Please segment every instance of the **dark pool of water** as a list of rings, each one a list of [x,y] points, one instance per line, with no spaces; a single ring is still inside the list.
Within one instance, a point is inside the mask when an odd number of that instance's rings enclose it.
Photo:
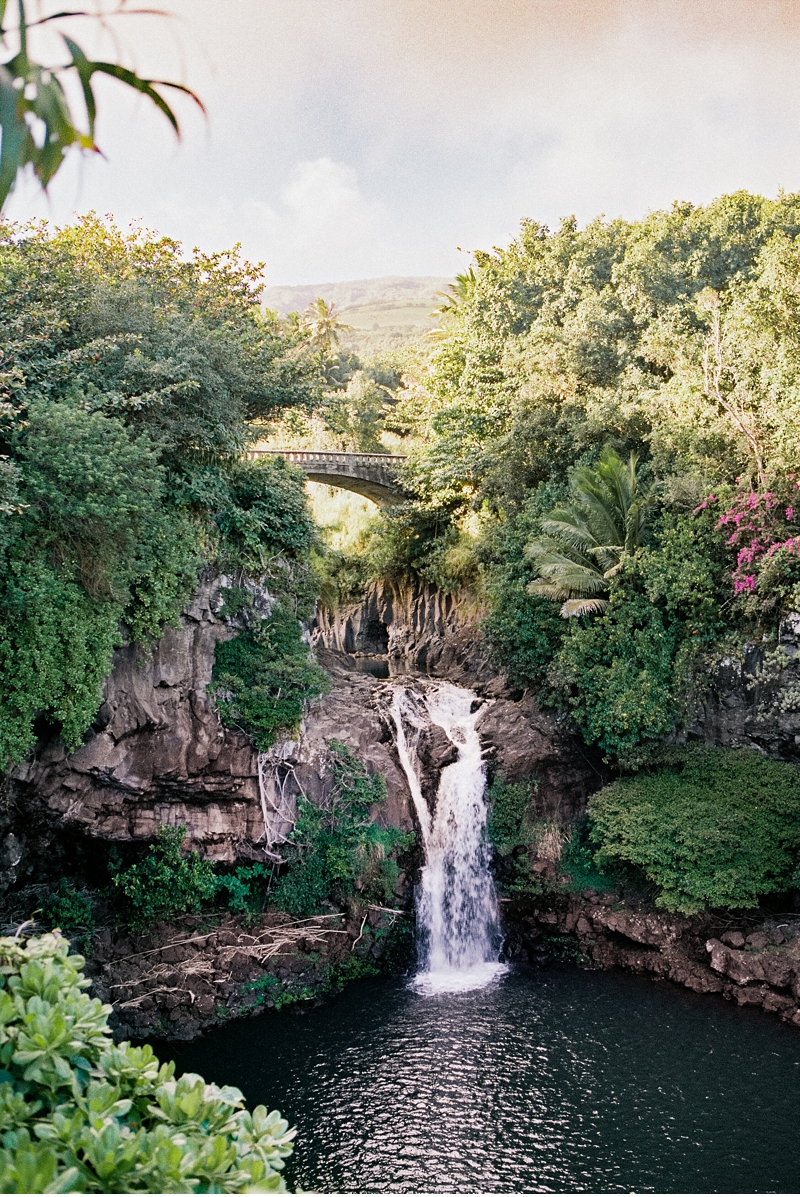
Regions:
[[[277,1107],[298,1129],[295,1154],[286,1166],[288,1187],[326,1192],[391,1191],[518,1192],[797,1192],[800,1187],[800,1032],[767,1015],[646,979],[565,968],[513,971],[492,990],[423,998],[396,981],[363,981],[303,1016],[287,1011],[229,1025],[192,1044],[164,1048],[182,1070],[199,1071],[209,1079],[241,1087],[249,1103]]]
[[[388,679],[390,675],[390,668],[388,658],[380,657],[354,657],[351,658],[353,666],[357,672],[366,673],[371,675],[379,679]]]

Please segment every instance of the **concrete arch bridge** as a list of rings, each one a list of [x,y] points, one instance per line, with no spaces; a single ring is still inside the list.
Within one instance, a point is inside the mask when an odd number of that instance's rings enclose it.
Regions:
[[[396,478],[397,469],[407,459],[403,455],[326,451],[274,450],[255,449],[247,452],[247,458],[252,461],[265,456],[275,457],[282,456],[288,462],[301,468],[310,480],[349,490],[365,497],[378,504],[386,504],[399,501],[408,496]]]

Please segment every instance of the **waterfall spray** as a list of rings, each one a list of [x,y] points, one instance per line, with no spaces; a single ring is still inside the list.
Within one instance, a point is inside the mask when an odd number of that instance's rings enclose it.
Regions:
[[[443,681],[421,695],[396,686],[391,711],[397,726],[398,754],[408,780],[420,824],[426,858],[417,899],[417,918],[420,937],[420,970],[414,980],[415,987],[426,993],[464,990],[482,987],[506,970],[498,961],[499,923],[495,889],[489,869],[489,852],[485,837],[486,812],[485,795],[486,779],[479,736],[475,728],[478,713],[471,711],[476,697],[472,692]],[[439,726],[458,749],[458,760],[442,770],[433,816],[429,811],[420,785],[415,746],[425,720]]]

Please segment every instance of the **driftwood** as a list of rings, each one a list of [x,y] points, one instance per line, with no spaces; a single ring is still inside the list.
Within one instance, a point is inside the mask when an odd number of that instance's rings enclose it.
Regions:
[[[234,959],[249,958],[253,964],[263,967],[272,958],[289,953],[302,943],[304,950],[322,948],[330,935],[348,935],[344,928],[328,925],[331,920],[341,921],[344,916],[337,913],[303,920],[288,920],[274,923],[253,934],[238,929],[233,943],[209,945],[208,953],[197,952],[185,961],[156,960],[132,978],[105,985],[110,993],[144,987],[144,992],[131,994],[124,1000],[114,1002],[118,1009],[137,1007],[148,998],[163,999],[170,993],[189,994],[190,1000],[195,1001],[190,986],[193,979],[217,985],[231,979],[231,965]],[[168,940],[158,947],[119,958],[114,961],[114,967],[124,966],[127,962],[163,954],[174,948],[206,942],[221,934],[231,935],[231,928],[223,926],[205,934]],[[177,985],[174,980],[176,973],[180,979]]]

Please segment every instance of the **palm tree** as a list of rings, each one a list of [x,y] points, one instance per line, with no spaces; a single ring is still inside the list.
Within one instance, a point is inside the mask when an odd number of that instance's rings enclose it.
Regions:
[[[446,301],[436,309],[432,314],[447,315],[456,312],[461,304],[465,301],[477,281],[474,267],[470,266],[467,272],[456,275],[454,283],[449,285],[446,292],[437,293]]]
[[[313,347],[332,354],[334,346],[338,346],[339,336],[342,332],[349,331],[351,326],[342,323],[333,303],[329,304],[320,297],[310,303],[303,315],[301,321],[302,327],[310,332],[310,341]]]
[[[561,617],[601,613],[607,608],[610,585],[622,564],[642,543],[656,487],[641,489],[637,474],[637,457],[633,452],[625,463],[612,448],[606,446],[596,467],[580,467],[572,477],[573,502],[550,512],[541,522],[544,535],[527,544],[526,554],[532,558],[539,576],[527,586],[530,593],[562,602]]]

